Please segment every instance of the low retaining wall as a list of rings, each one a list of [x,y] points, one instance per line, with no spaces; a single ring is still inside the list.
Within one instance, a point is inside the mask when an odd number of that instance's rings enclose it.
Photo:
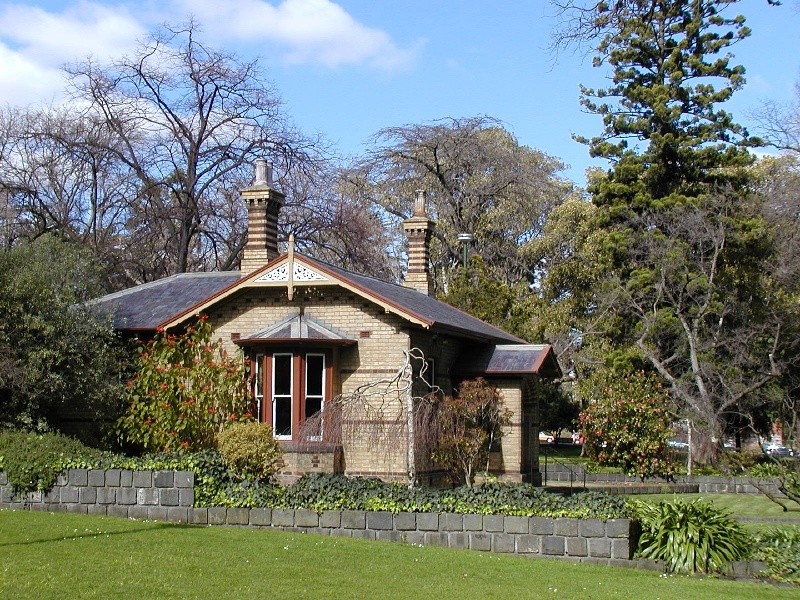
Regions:
[[[5,473],[0,471],[0,506],[33,510],[106,515],[127,518],[187,522],[189,509],[194,505],[194,473],[179,471],[135,471],[116,469],[105,470],[71,469],[60,475],[52,489],[47,492],[37,491],[22,495],[14,493]]]
[[[546,466],[543,461],[540,467],[544,477],[544,485],[562,485],[570,482],[577,487],[591,484],[593,489],[600,485],[616,486],[633,485],[650,488],[654,490],[640,493],[659,493],[658,488],[669,484],[678,488],[669,491],[703,493],[723,493],[758,494],[762,493],[751,483],[750,477],[690,476],[679,476],[672,482],[657,478],[646,480],[643,485],[640,478],[611,473],[588,473],[581,465],[566,465],[558,463],[547,463]],[[756,479],[759,483],[765,485],[767,490],[771,493],[781,497],[784,495],[778,490],[778,482],[774,479]]]
[[[188,472],[72,469],[61,475],[51,491],[14,495],[5,473],[0,472],[0,507],[59,512],[71,512],[204,525],[230,525],[255,527],[328,536],[340,536],[522,555],[536,557],[566,558],[583,562],[630,565],[638,534],[637,524],[627,519],[590,519],[526,517],[495,515],[378,512],[338,510],[324,511],[320,514],[310,510],[265,508],[192,507],[194,499],[194,473]]]

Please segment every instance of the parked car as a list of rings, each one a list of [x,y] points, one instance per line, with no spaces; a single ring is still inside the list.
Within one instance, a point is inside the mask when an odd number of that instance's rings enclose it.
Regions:
[[[539,432],[539,442],[542,443],[553,444],[555,440],[555,439],[554,435],[546,433],[547,432]]]
[[[793,456],[793,451],[789,448],[781,445],[777,443],[767,443],[762,445],[763,451],[767,454],[774,457],[789,457]]]
[[[583,443],[583,438],[579,432],[572,432],[571,435],[572,444],[575,445],[579,445]]]

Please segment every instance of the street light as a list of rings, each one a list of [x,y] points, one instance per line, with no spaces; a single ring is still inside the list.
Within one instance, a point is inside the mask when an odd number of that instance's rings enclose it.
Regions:
[[[474,234],[464,232],[458,234],[458,239],[462,246],[462,264],[465,269],[467,265],[468,244],[474,240]]]

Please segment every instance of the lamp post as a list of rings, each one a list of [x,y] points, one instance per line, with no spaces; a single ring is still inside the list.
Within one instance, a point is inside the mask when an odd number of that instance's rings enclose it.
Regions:
[[[458,234],[458,239],[462,246],[462,265],[466,270],[468,259],[468,244],[474,240],[474,234],[464,232]]]

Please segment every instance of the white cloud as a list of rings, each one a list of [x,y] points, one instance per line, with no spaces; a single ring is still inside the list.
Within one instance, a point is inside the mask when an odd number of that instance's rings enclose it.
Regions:
[[[0,10],[0,101],[16,104],[25,104],[40,100],[47,101],[59,96],[63,91],[64,81],[61,67],[66,63],[84,59],[91,55],[102,61],[129,51],[146,31],[122,6],[104,6],[91,2],[79,2],[59,13],[46,11],[37,7],[19,4],[6,4]]]
[[[329,0],[284,0],[275,6],[263,0],[244,0],[224,2],[220,0],[175,0],[186,12],[194,15],[203,26],[204,32],[213,37],[230,41],[274,44],[283,52],[285,59],[292,63],[318,63],[330,67],[354,64],[366,64],[379,69],[390,70],[409,67],[417,57],[421,41],[408,49],[399,48],[385,31],[360,24],[340,6]]]

